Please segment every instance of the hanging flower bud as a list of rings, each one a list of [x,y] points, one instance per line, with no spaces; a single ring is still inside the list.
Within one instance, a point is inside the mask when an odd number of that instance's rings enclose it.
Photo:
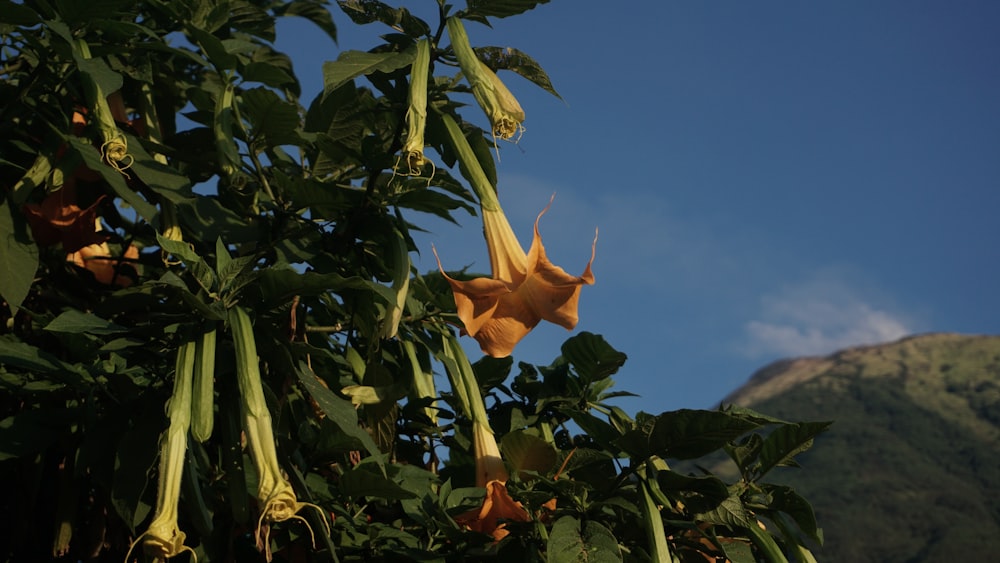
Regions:
[[[401,153],[407,162],[407,175],[415,176],[419,175],[422,167],[431,161],[424,158],[424,132],[427,113],[427,91],[430,55],[430,45],[428,39],[422,39],[416,43],[417,51],[412,66],[409,89],[407,117],[408,133]]]
[[[492,133],[496,137],[506,140],[523,131],[522,123],[525,118],[525,113],[515,98],[495,73],[477,57],[470,44],[461,20],[453,16],[446,21],[452,46],[461,68],[473,91],[475,98],[490,120]]]

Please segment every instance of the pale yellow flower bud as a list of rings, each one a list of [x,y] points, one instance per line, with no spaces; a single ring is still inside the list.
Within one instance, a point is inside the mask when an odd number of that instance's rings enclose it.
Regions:
[[[470,44],[461,20],[453,16],[446,21],[452,46],[461,68],[473,91],[474,96],[490,121],[492,134],[502,139],[509,139],[523,131],[522,123],[525,118],[525,113],[515,98],[495,73],[477,57]]]

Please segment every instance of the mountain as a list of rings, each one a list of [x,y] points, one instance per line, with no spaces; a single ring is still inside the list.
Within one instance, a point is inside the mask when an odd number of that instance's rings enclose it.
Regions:
[[[970,336],[954,334],[926,334],[887,344],[846,349],[826,357],[780,360],[756,372],[745,385],[723,400],[783,418],[794,420],[834,420],[834,424],[799,461],[803,469],[783,469],[769,480],[789,484],[812,503],[825,534],[825,546],[816,552],[818,561],[859,562],[936,562],[993,560],[1000,551],[1000,336]]]

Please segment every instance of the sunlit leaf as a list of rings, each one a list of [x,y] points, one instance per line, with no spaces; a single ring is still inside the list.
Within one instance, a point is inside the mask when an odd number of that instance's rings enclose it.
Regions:
[[[370,53],[359,51],[348,51],[342,52],[336,61],[323,63],[324,87],[324,93],[328,94],[355,78],[377,72],[391,72],[411,64],[414,56],[414,49],[401,52]]]
[[[345,435],[354,439],[372,455],[377,455],[381,452],[367,433],[358,426],[357,414],[351,402],[339,397],[322,384],[316,375],[305,363],[299,365],[296,371],[299,381],[315,400],[322,411]]]
[[[563,99],[554,88],[549,77],[540,65],[531,57],[519,50],[511,47],[483,47],[475,49],[478,57],[494,70],[510,70],[537,85],[558,98]]]

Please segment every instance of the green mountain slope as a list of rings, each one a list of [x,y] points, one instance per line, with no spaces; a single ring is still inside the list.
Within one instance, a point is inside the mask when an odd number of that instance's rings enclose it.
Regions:
[[[826,537],[826,546],[816,554],[821,561],[878,562],[935,562],[996,560],[1000,555],[1000,337],[935,334],[912,337],[890,344],[849,349],[824,358],[782,360],[760,370],[742,387],[724,400],[792,420],[835,420],[832,429],[817,439],[815,447],[801,458],[802,470],[786,469],[774,479],[791,485],[812,502]]]

